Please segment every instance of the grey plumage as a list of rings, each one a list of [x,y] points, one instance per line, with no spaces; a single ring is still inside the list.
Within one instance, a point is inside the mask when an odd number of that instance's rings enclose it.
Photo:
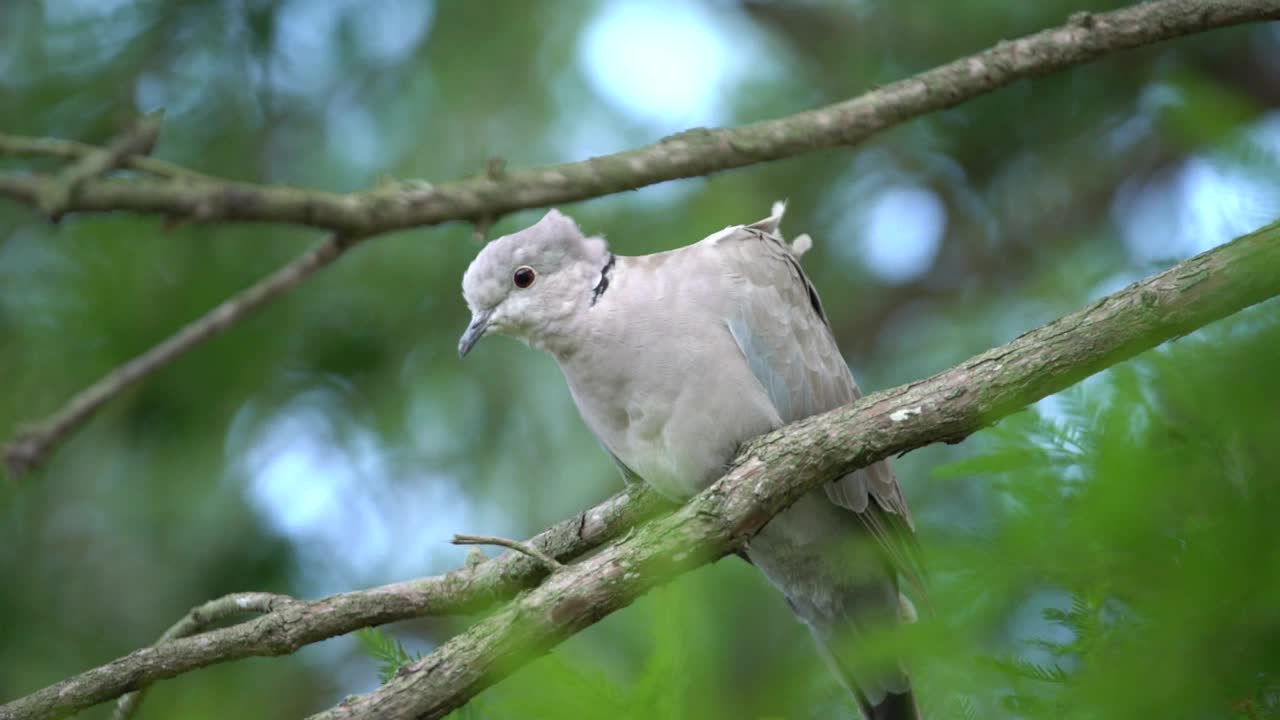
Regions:
[[[631,481],[642,480],[670,498],[684,500],[720,477],[742,443],[785,424],[851,402],[860,394],[830,331],[817,293],[798,263],[810,241],[804,235],[788,246],[778,230],[784,208],[778,203],[769,217],[751,225],[729,227],[693,245],[639,258],[612,255],[602,239],[585,237],[572,220],[554,210],[532,227],[489,243],[464,275],[463,290],[473,318],[458,347],[463,355],[486,333],[514,336],[555,356],[583,419]],[[792,609],[809,627],[822,652],[869,718],[914,718],[918,714],[905,671],[895,665],[868,668],[855,660],[860,638],[878,623],[897,622],[899,614],[898,574],[915,577],[910,515],[890,465],[882,462],[824,485],[776,517],[746,546],[747,557],[785,594]]]

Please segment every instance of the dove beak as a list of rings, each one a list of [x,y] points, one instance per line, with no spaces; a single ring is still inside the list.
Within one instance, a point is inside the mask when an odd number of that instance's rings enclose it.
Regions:
[[[490,325],[492,310],[486,310],[474,312],[471,322],[461,337],[458,346],[459,357],[464,358],[478,341],[484,336]]]

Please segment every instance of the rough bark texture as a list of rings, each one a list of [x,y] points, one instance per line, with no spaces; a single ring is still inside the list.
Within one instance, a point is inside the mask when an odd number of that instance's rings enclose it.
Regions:
[[[935,376],[869,396],[849,406],[787,426],[749,445],[726,476],[670,515],[654,520],[596,555],[569,566],[410,666],[381,688],[314,716],[312,720],[347,718],[440,718],[530,659],[671,578],[733,551],[788,505],[820,483],[890,456],[939,441],[955,442],[1002,417],[1124,359],[1280,293],[1280,225],[1273,225],[1178,265]]]
[[[143,688],[152,683],[213,664],[249,657],[289,655],[303,646],[367,627],[415,617],[472,613],[513,597],[518,591],[534,585],[548,573],[542,563],[514,550],[479,564],[440,575],[309,601],[292,600],[281,595],[261,601],[252,609],[264,615],[244,623],[187,637],[175,632],[174,639],[133,652],[107,664],[62,681],[0,707],[0,720],[57,718]],[[529,541],[542,552],[562,560],[575,558],[626,532],[630,528],[672,506],[641,487],[632,487],[589,510],[549,528]],[[184,631],[190,626],[184,621],[174,626]],[[265,595],[255,593],[235,595],[231,598]],[[221,599],[205,605],[222,606]]]
[[[210,601],[192,609],[188,614],[168,629],[159,639],[160,643],[201,633],[213,625],[228,618],[249,613],[269,613],[299,602],[289,596],[259,592],[247,592],[229,595]],[[119,698],[111,720],[128,720],[133,717],[145,695],[145,688],[124,695]]]
[[[359,236],[456,220],[481,220],[517,210],[591,198],[679,178],[693,177],[837,146],[854,144],[874,133],[926,113],[949,108],[1017,81],[1097,59],[1108,53],[1241,23],[1280,19],[1280,0],[1160,0],[1106,13],[1077,13],[1064,25],[1009,42],[828,107],[732,129],[694,129],[642,148],[572,163],[478,177],[434,186],[410,183],[360,193],[342,194],[229,181],[87,179],[64,209],[68,211],[133,211],[206,221],[223,220],[297,223]],[[0,194],[34,205],[53,179],[41,175],[0,175]]]

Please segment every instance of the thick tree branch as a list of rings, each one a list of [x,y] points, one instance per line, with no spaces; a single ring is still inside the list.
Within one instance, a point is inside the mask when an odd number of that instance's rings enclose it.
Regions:
[[[104,404],[150,374],[166,366],[198,344],[219,334],[337,259],[355,240],[335,234],[256,284],[232,296],[170,337],[114,370],[70,399],[62,408],[40,423],[22,431],[3,451],[4,464],[13,475],[17,476],[40,464],[53,446],[83,424]]]
[[[346,237],[366,237],[398,229],[461,220],[482,224],[511,211],[592,198],[679,178],[692,177],[859,142],[873,134],[929,112],[952,107],[1012,83],[1090,61],[1116,51],[1237,24],[1280,19],[1280,0],[1159,0],[1112,12],[1076,14],[1064,25],[1009,42],[831,106],[737,128],[691,130],[638,149],[577,162],[512,172],[496,172],[440,185],[408,182],[359,193],[343,194],[213,179],[167,165],[66,141],[0,136],[0,152],[79,158],[76,167],[108,157],[159,177],[135,179],[76,177],[74,194],[62,196],[64,176],[0,173],[0,195],[40,207],[56,195],[58,211],[132,211],[200,221],[254,221],[304,224],[324,228]],[[5,451],[5,462],[16,473],[39,463],[54,444],[69,434],[119,391],[227,326],[210,325],[191,342],[179,338],[226,308],[226,303],[164,343],[123,366],[83,392],[32,431],[19,436]],[[273,291],[246,309],[250,311],[282,293]],[[164,361],[150,363],[159,354]]]
[[[568,566],[400,673],[373,693],[353,698],[311,719],[368,718],[440,718],[533,657],[634,600],[650,588],[735,550],[784,508],[821,483],[887,457],[939,441],[956,442],[999,419],[1115,363],[1280,293],[1280,223],[1191,259],[933,377],[871,395],[851,405],[788,426],[749,444],[726,476],[673,513],[650,522],[594,556]]]
[[[542,585],[521,596],[404,671],[380,689],[322,713],[316,717],[441,717],[530,658],[632,601],[653,586],[731,552],[795,499],[827,478],[838,477],[883,458],[938,441],[955,442],[998,419],[1115,363],[1280,293],[1280,223],[1186,261],[938,375],[863,398],[857,403],[788,426],[750,443],[724,478],[671,514],[640,526],[614,545],[551,574]],[[364,627],[416,616],[473,610],[510,595],[547,574],[543,565],[513,551],[491,561],[445,575],[295,604],[244,624],[146,648],[1,707],[0,720],[57,717],[199,667],[242,657],[291,653],[303,645]],[[632,523],[655,515],[659,502],[632,487],[612,501],[541,534],[531,543],[552,557],[569,558],[621,534]]]
[[[488,560],[440,575],[315,600],[274,603],[266,614],[241,624],[157,643],[1,706],[0,720],[26,720],[58,718],[143,688],[155,682],[217,663],[249,657],[291,654],[303,646],[367,627],[416,617],[477,612],[509,598],[548,575],[544,564],[513,550]],[[527,543],[553,558],[570,560],[594,549],[672,506],[642,487],[632,486],[593,508],[548,528]],[[232,599],[260,593],[228,595]],[[211,601],[219,605],[227,598]]]
[[[1007,413],[1135,353],[1280,292],[1280,246],[1274,226],[1190,261],[933,378],[867,397],[859,403],[795,425],[753,443],[730,474],[674,514],[643,526],[614,547],[565,569],[375,691],[319,716],[441,716],[539,652],[624,605],[657,583],[730,552],[805,490],[856,467],[938,440],[956,441]],[[677,178],[696,176],[860,141],[871,134],[924,113],[949,107],[1023,79],[1095,59],[1109,52],[1239,23],[1280,18],[1280,0],[1162,0],[1111,13],[1074,16],[1067,25],[1007,43],[840,104],[742,128],[690,131],[637,150],[579,162],[433,186],[408,185],[346,195],[201,178],[188,183],[190,172],[134,157],[144,146],[127,138],[107,148],[5,136],[0,151],[80,158],[60,175],[0,174],[0,193],[15,199],[59,212],[126,210],[181,218],[297,223],[335,230],[333,256],[289,266],[272,278],[292,278],[257,285],[77,397],[86,410],[60,413],[46,426],[47,442],[26,447],[27,456],[36,460],[114,394],[293,286],[342,252],[342,237],[358,237],[406,227],[491,217],[515,210],[589,198]],[[362,627],[415,616],[473,609],[509,595],[545,574],[545,567],[510,552],[495,560],[440,576],[307,602],[283,602],[256,620],[148,647],[0,708],[0,719],[57,717],[199,667],[240,657],[289,653],[306,644]],[[597,533],[584,518],[565,522],[538,537],[569,544],[550,555],[574,556],[616,535],[618,530],[653,514],[657,501],[631,491],[603,507]],[[114,166],[137,168],[161,179],[99,178]]]

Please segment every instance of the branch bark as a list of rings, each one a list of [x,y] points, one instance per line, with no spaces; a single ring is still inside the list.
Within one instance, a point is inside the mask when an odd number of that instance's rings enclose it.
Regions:
[[[149,154],[158,136],[162,114],[157,113],[141,119],[107,146],[84,155],[44,184],[36,199],[38,208],[52,220],[57,221],[67,210],[83,183],[109,172],[124,164],[135,156]]]
[[[365,627],[421,615],[466,612],[506,598],[542,577],[546,580],[402,672],[378,690],[316,715],[315,719],[404,717],[439,718],[567,637],[626,605],[654,586],[735,550],[780,511],[824,480],[934,442],[957,442],[1004,416],[1122,360],[1280,293],[1280,223],[1188,260],[933,377],[868,396],[856,403],[788,426],[750,443],[726,476],[673,513],[626,531],[635,523],[658,514],[660,502],[637,487],[538,536],[530,543],[552,557],[566,559],[622,535],[614,544],[547,577],[543,564],[517,552],[445,575],[293,604],[237,626],[146,648],[0,707],[0,720],[55,718],[200,667],[249,656],[288,654],[307,644]]]
[[[731,129],[694,129],[641,148],[582,161],[515,172],[497,172],[439,185],[408,182],[358,193],[343,194],[221,180],[192,173],[172,165],[66,141],[0,135],[0,152],[79,158],[77,165],[107,157],[157,177],[133,179],[79,177],[69,198],[58,193],[64,178],[28,173],[0,174],[0,195],[40,207],[57,193],[59,212],[131,211],[199,221],[249,221],[299,224],[327,229],[339,236],[367,237],[399,229],[463,220],[481,225],[512,211],[592,198],[680,178],[693,177],[859,142],[873,134],[929,112],[949,108],[1018,81],[1094,60],[1113,52],[1242,23],[1280,19],[1280,0],[1158,0],[1107,13],[1077,13],[1066,24],[994,47],[831,106]],[[226,303],[168,340],[110,373],[5,449],[6,463],[15,474],[37,465],[57,442],[88,420],[101,405],[137,380],[169,362],[248,313],[243,313],[222,326],[216,319]],[[254,309],[282,293],[273,291],[247,309]],[[279,272],[308,262],[305,256]]]
[[[527,660],[631,601],[650,587],[732,551],[801,494],[828,478],[934,441],[955,442],[1006,414],[1141,351],[1280,292],[1280,230],[1274,225],[1189,261],[932,378],[870,396],[850,406],[796,424],[752,443],[727,476],[673,514],[649,523],[607,549],[560,572],[412,666],[374,693],[354,699],[315,717],[440,717]],[[214,179],[134,155],[144,146],[130,138],[105,149],[52,140],[0,136],[0,151],[79,158],[80,162],[58,176],[0,173],[0,194],[41,208],[56,193],[56,210],[70,212],[130,211],[205,221],[256,221],[300,224],[330,229],[335,240],[457,220],[479,221],[511,211],[579,200],[853,143],[913,117],[954,106],[1014,82],[1096,59],[1114,51],[1244,22],[1280,19],[1280,0],[1161,0],[1109,13],[1076,15],[1065,25],[998,46],[836,105],[735,129],[695,129],[636,150],[584,161],[431,186],[413,183],[346,195]],[[422,615],[469,611],[509,597],[546,575],[544,566],[516,552],[440,576],[314,600],[268,603],[266,615],[238,625],[162,642],[0,707],[0,719],[58,717],[197,668],[247,656],[289,654],[303,645],[364,627]],[[293,277],[279,285],[255,286],[121,369],[105,395],[94,395],[63,425],[55,424],[37,458],[114,394],[290,288],[341,253],[294,277],[288,266],[272,278]],[[637,521],[655,515],[660,501],[631,489],[587,514],[559,524],[533,540],[552,557],[572,557],[610,540]],[[118,164],[156,176],[133,179],[98,177]]]
[[[243,658],[291,654],[303,646],[363,628],[423,616],[473,613],[509,599],[548,575],[545,565],[515,550],[488,560],[440,575],[315,600],[272,603],[266,613],[247,622],[186,637],[167,638],[153,646],[137,650],[111,662],[62,681],[0,707],[0,720],[43,720],[62,717],[166,679],[210,665]],[[619,536],[672,505],[642,487],[632,486],[602,503],[538,534],[527,543],[549,556],[563,560],[573,559]]]
[[[268,613],[299,603],[289,596],[262,592],[246,592],[232,594],[203,604],[194,608],[185,616],[162,634],[157,644],[198,634],[206,630],[212,625],[233,616],[246,613]],[[131,720],[145,696],[145,688],[120,696],[111,720]]]
[[[955,442],[1011,413],[1115,363],[1280,293],[1280,224],[1275,224],[1191,259],[933,377],[877,393],[848,406],[788,426],[750,443],[727,475],[673,513],[653,521],[595,555],[555,573],[543,583],[406,668],[379,689],[313,716],[311,720],[354,718],[440,718],[532,658],[631,602],[652,587],[735,550],[783,509],[823,481],[936,441]]]
[[[694,129],[645,147],[571,163],[470,178],[436,186],[410,185],[346,194],[226,181],[185,185],[153,180],[100,179],[85,183],[68,211],[130,211],[199,219],[294,223],[362,236],[457,220],[475,221],[523,209],[582,200],[681,178],[693,177],[862,141],[870,135],[923,114],[949,108],[1016,82],[1098,59],[1109,53],[1237,24],[1280,19],[1280,0],[1158,0],[1107,13],[1077,13],[1066,24],[993,47],[835,105],[731,129]],[[33,204],[50,179],[40,175],[0,175],[0,194]]]
[[[99,150],[97,146],[74,141],[52,138],[36,138],[0,133],[0,155],[43,157],[75,161],[83,158]],[[219,182],[218,178],[193,171],[165,161],[139,155],[135,155],[122,160],[120,167],[150,174],[160,178],[188,181]]]

